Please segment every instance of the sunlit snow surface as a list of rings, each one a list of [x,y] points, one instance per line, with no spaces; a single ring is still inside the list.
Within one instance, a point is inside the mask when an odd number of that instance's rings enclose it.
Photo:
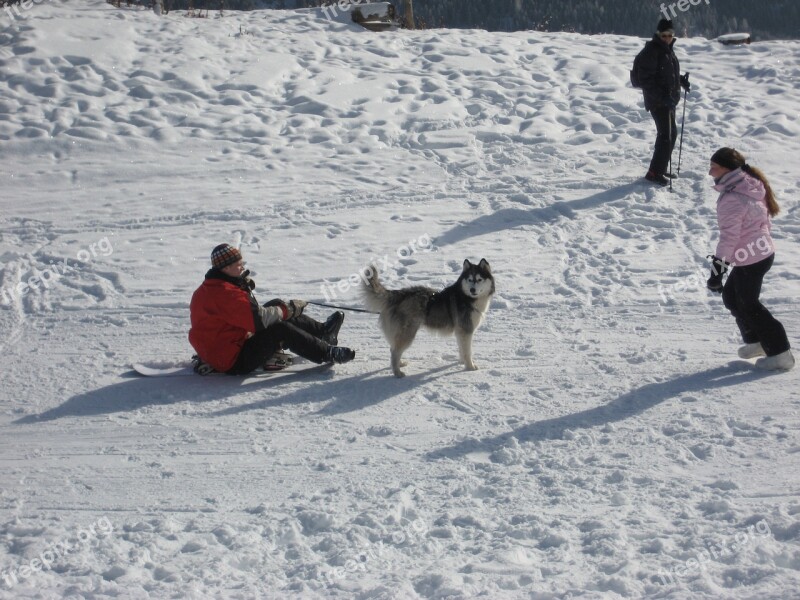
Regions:
[[[738,332],[718,297],[703,290],[716,240],[715,207],[707,160],[720,145],[735,145],[769,176],[784,212],[773,222],[778,254],[762,297],[800,347],[800,211],[800,42],[764,42],[736,48],[701,39],[677,40],[676,51],[693,84],[687,105],[681,170],[672,193],[643,184],[655,128],[627,74],[644,39],[559,33],[435,30],[375,34],[314,11],[261,11],[195,19],[90,1],[41,3],[13,18],[3,11],[0,48],[0,598],[315,598],[370,599],[548,598],[790,599],[800,590],[800,370],[765,376],[737,357]],[[207,269],[210,249],[221,241],[240,245],[262,298],[299,298],[360,308],[356,274],[373,260],[381,263],[387,286],[452,284],[465,258],[491,262],[498,290],[474,343],[477,373],[461,369],[454,340],[421,332],[409,352],[405,379],[391,376],[388,349],[373,315],[348,312],[339,341],[358,350],[357,360],[324,374],[276,378],[136,378],[129,375],[133,362],[188,359],[188,301]],[[311,306],[307,314],[323,319],[331,309]]]

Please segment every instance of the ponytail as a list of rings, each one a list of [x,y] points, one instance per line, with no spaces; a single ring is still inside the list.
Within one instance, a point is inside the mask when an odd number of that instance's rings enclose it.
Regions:
[[[741,167],[744,172],[759,180],[763,184],[766,193],[765,198],[769,215],[770,217],[774,217],[779,214],[780,209],[770,184],[761,170],[747,164],[745,164]]]
[[[711,158],[711,162],[732,171],[739,168],[746,173],[760,181],[763,185],[765,189],[765,199],[769,216],[773,217],[780,213],[780,208],[769,183],[761,170],[747,164],[744,156],[738,151],[729,147],[723,147],[716,151]]]

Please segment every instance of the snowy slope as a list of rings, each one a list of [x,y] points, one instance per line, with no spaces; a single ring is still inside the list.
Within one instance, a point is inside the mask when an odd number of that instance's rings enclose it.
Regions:
[[[673,193],[641,184],[654,130],[637,92],[626,85],[628,65],[644,40],[617,36],[436,30],[375,34],[312,11],[259,11],[198,20],[88,1],[40,3],[0,32],[0,343],[3,361],[0,395],[0,598],[668,598],[800,598],[800,371],[766,376],[736,357],[737,329],[718,298],[705,292],[706,256],[715,246],[714,192],[706,175],[709,155],[721,145],[735,145],[769,176],[784,211],[774,222],[778,256],[763,296],[798,347],[800,135],[800,42],[768,42],[735,49],[697,38],[676,43],[684,69],[692,73],[681,173]],[[390,285],[451,283],[465,258],[490,260],[499,290],[474,344],[478,372],[460,370],[454,340],[421,334],[408,353],[408,377],[397,381],[388,370],[388,351],[373,316],[349,312],[339,340],[357,349],[358,359],[322,375],[288,378],[134,378],[128,371],[134,361],[188,357],[188,300],[206,272],[211,247],[223,241],[240,244],[264,299],[281,296],[361,306],[357,293],[336,286],[375,258],[391,265],[383,276]]]

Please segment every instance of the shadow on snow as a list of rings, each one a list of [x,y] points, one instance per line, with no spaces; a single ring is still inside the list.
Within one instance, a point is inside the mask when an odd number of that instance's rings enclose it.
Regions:
[[[727,365],[661,382],[648,384],[628,392],[607,404],[579,412],[528,424],[506,433],[478,440],[474,439],[462,441],[452,446],[427,453],[427,459],[457,458],[476,452],[490,452],[504,445],[513,437],[520,442],[531,442],[554,439],[561,439],[565,430],[584,429],[599,427],[609,423],[621,421],[644,412],[663,402],[688,392],[708,391],[755,381],[771,375],[767,372],[755,371],[752,365],[743,361],[734,361]]]
[[[436,244],[440,246],[454,244],[470,237],[495,233],[522,225],[538,224],[555,222],[562,217],[572,219],[576,218],[575,211],[587,210],[599,207],[610,202],[624,199],[634,191],[643,189],[640,182],[634,182],[599,192],[584,198],[564,202],[560,201],[544,207],[528,209],[516,208],[508,208],[494,211],[490,214],[483,215],[469,222],[452,228],[436,238]]]
[[[455,363],[424,372],[413,374],[401,379],[395,379],[387,368],[349,377],[336,379],[334,370],[300,372],[286,375],[241,377],[231,376],[152,378],[137,376],[125,381],[74,396],[62,404],[42,413],[24,416],[16,420],[13,424],[33,424],[68,417],[83,417],[134,411],[148,407],[169,405],[187,401],[195,402],[232,401],[240,394],[269,394],[268,398],[240,406],[234,406],[212,413],[207,416],[226,416],[284,405],[332,401],[316,414],[328,416],[361,410],[399,394],[412,390],[423,382],[448,374],[444,372],[459,365]],[[278,386],[303,380],[306,384],[281,395],[276,394]],[[312,384],[308,384],[309,377],[313,377]],[[449,374],[459,373],[459,368]]]
[[[333,416],[361,410],[379,403],[399,394],[412,391],[421,384],[445,376],[463,372],[458,363],[453,363],[427,371],[409,375],[398,380],[391,375],[374,377],[377,373],[384,372],[389,373],[388,369],[382,369],[342,379],[317,384],[311,388],[298,389],[286,395],[240,406],[236,406],[214,413],[209,416],[224,416],[283,405],[309,401],[310,394],[316,402],[330,400],[329,404],[314,413],[321,416]],[[452,372],[453,367],[459,368]]]

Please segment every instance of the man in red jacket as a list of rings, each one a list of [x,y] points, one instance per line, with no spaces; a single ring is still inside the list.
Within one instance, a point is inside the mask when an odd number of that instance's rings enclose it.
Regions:
[[[255,285],[249,277],[239,250],[227,244],[220,244],[211,253],[212,268],[206,273],[204,282],[194,293],[190,304],[191,322],[189,340],[199,357],[217,371],[237,375],[246,374],[264,365],[280,349],[289,350],[315,363],[345,363],[355,358],[355,351],[336,345],[344,314],[340,311],[333,313],[324,324],[302,314],[307,302],[293,299],[287,303],[279,300],[272,301],[262,306],[258,304],[252,292]]]

